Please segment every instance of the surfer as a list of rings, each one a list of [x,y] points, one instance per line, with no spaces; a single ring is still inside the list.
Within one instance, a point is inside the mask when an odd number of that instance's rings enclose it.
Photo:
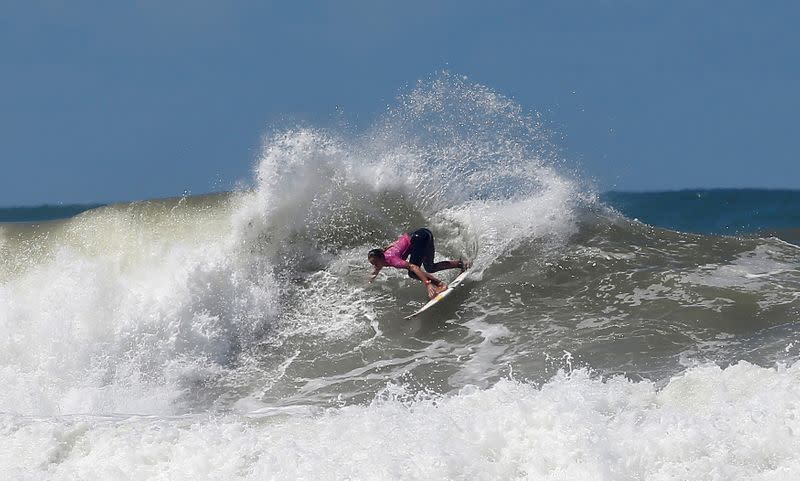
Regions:
[[[374,266],[374,270],[370,277],[369,282],[373,281],[383,267],[389,266],[395,268],[408,270],[408,275],[423,282],[426,288],[428,296],[432,298],[447,289],[447,284],[436,278],[431,273],[447,269],[459,268],[463,271],[468,268],[462,260],[447,260],[434,263],[434,238],[432,232],[426,228],[422,228],[410,233],[404,233],[393,243],[385,249],[378,248],[370,250],[368,254],[368,260]],[[424,265],[425,271],[420,268]]]

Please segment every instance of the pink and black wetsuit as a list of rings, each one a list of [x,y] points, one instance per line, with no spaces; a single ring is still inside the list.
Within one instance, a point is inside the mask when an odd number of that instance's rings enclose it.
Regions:
[[[410,268],[411,264],[419,267],[423,266],[428,273],[433,273],[445,269],[458,268],[465,269],[462,261],[455,261],[447,260],[434,263],[435,248],[433,233],[424,227],[411,233],[403,233],[398,239],[382,252],[385,265],[400,269],[407,269],[409,277],[420,279]],[[441,285],[441,281],[431,277],[432,282],[437,286]],[[370,250],[369,257],[375,255]],[[380,252],[380,248],[373,250]]]
[[[404,268],[408,268],[408,263],[405,259],[409,256],[412,247],[411,234],[405,233],[384,251],[384,258],[387,265],[393,267],[402,269]]]
[[[435,251],[434,238],[432,232],[424,227],[411,233],[405,233],[384,251],[384,257],[387,265],[393,267],[407,270],[410,263],[419,266],[423,266],[427,272],[432,273],[445,269],[451,268],[452,264],[448,261],[444,261],[437,263],[433,263]],[[409,270],[409,276],[413,278],[417,278],[416,274]],[[408,261],[404,260],[409,257]]]

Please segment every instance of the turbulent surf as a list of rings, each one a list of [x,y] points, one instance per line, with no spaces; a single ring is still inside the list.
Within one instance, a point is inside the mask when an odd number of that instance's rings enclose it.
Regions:
[[[0,223],[0,469],[3,479],[496,479],[793,479],[800,475],[800,251],[791,238],[760,230],[732,236],[657,227],[625,215],[593,190],[562,155],[542,121],[497,92],[449,73],[421,82],[370,128],[356,134],[317,128],[289,129],[268,134],[248,188],[228,193],[100,206],[60,220]],[[447,304],[410,321],[402,319],[425,303],[424,290],[399,272],[385,269],[377,283],[368,284],[367,250],[390,242],[399,232],[426,226],[435,233],[439,256],[473,258],[473,273]]]

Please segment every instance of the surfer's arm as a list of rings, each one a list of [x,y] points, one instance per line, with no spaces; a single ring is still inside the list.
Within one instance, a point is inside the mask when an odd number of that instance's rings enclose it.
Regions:
[[[408,263],[408,269],[416,275],[419,280],[420,280],[428,287],[432,285],[438,287],[444,285],[444,283],[432,275],[424,271],[418,266],[412,263]]]
[[[432,299],[439,293],[443,291],[447,288],[447,285],[432,275],[424,271],[418,266],[414,264],[408,263],[408,269],[417,276],[417,278],[425,284],[426,290],[429,298]]]

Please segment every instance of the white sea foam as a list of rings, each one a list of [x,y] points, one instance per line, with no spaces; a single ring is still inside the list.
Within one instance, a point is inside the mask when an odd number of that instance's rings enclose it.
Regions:
[[[741,253],[731,263],[724,265],[713,264],[701,266],[699,272],[686,276],[684,280],[688,282],[715,287],[731,288],[749,291],[759,291],[773,283],[781,281],[781,274],[797,270],[797,259],[778,252],[774,247],[762,244],[757,246],[753,250]]]
[[[581,370],[559,375],[540,387],[507,380],[483,390],[468,386],[453,396],[414,397],[394,385],[367,406],[351,406],[318,412],[293,410],[292,414],[114,418],[76,417],[39,419],[8,415],[0,416],[0,473],[4,479],[68,480],[77,479],[276,479],[426,480],[435,479],[638,480],[793,480],[800,475],[800,366],[764,368],[742,362],[724,369],[711,366],[692,368],[677,376],[660,389],[648,381],[633,382],[622,377],[601,380]]]
[[[174,404],[187,382],[218,375],[238,337],[244,337],[274,310],[273,287],[238,262],[235,244],[225,226],[225,208],[210,213],[196,209],[150,213],[145,205],[124,208],[108,208],[82,215],[36,241],[34,256],[26,256],[25,245],[13,253],[28,262],[0,286],[0,384],[13,388],[0,390],[0,411],[30,414],[109,413],[121,412],[166,413],[182,409]]]

